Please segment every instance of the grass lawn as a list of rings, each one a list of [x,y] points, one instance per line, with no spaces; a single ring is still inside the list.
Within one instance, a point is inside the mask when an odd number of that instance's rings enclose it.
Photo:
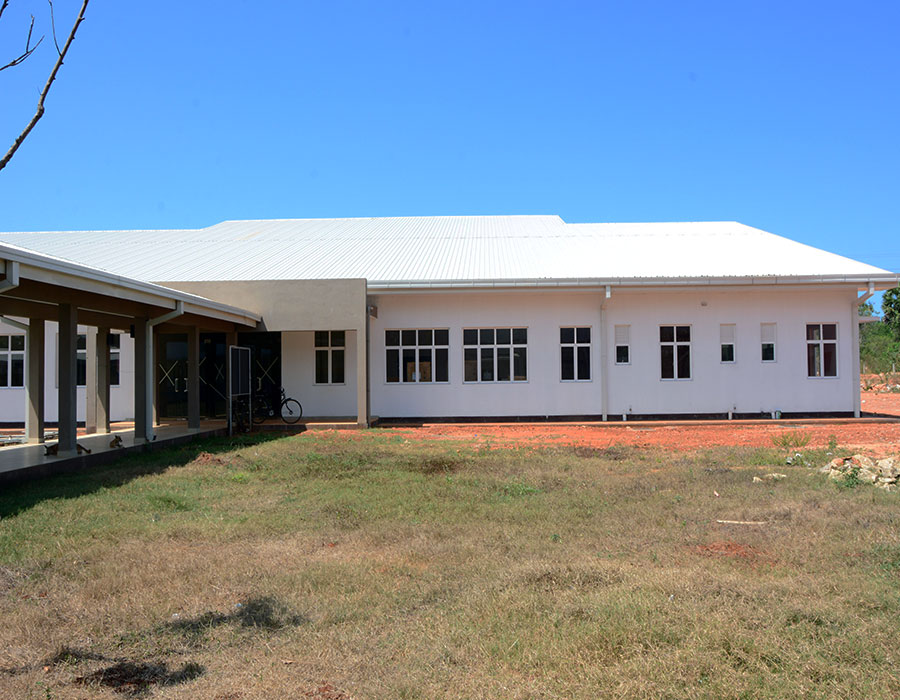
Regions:
[[[287,698],[358,699],[415,698],[897,698],[900,689],[900,495],[865,486],[839,487],[807,467],[784,466],[779,451],[723,447],[686,453],[615,446],[604,449],[561,446],[505,450],[459,443],[421,442],[379,430],[228,442],[220,440],[128,458],[109,469],[3,489],[0,502],[0,698]],[[776,470],[788,475],[780,482],[752,483],[752,477]],[[723,525],[715,520],[764,521],[762,525]],[[809,452],[816,465],[827,459],[822,452]]]

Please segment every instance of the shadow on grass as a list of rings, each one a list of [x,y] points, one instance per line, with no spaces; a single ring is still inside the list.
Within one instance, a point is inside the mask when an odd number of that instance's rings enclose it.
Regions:
[[[163,662],[155,663],[121,661],[111,666],[75,679],[76,684],[91,686],[98,685],[108,687],[119,693],[135,697],[144,695],[150,692],[152,686],[170,686],[185,683],[200,677],[205,671],[204,667],[194,662],[185,663],[180,669],[169,671],[167,664]]]
[[[234,610],[228,614],[212,611],[203,613],[195,617],[176,620],[164,624],[161,630],[179,633],[195,641],[211,629],[226,624],[232,624],[240,627],[270,631],[274,631],[307,623],[309,619],[304,615],[295,613],[283,603],[269,595],[250,599],[235,606]]]
[[[31,481],[4,486],[0,492],[0,518],[8,518],[23,512],[46,500],[65,498],[75,498],[104,489],[116,488],[142,476],[160,473],[173,466],[183,466],[195,460],[201,453],[219,454],[288,437],[284,435],[261,432],[243,436],[207,438],[179,446],[135,454],[126,454],[114,463],[91,467],[76,473],[61,474]]]

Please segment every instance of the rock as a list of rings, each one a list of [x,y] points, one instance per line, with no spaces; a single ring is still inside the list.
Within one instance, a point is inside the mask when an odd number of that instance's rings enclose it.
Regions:
[[[886,491],[891,492],[896,491],[898,487],[896,483],[886,483],[881,481],[874,483],[875,487],[880,488]]]
[[[873,483],[880,477],[877,473],[868,469],[862,468],[857,472],[857,478],[861,481]]]
[[[877,461],[876,464],[881,475],[885,477],[896,478],[900,475],[900,465],[892,458],[885,458]]]
[[[850,461],[852,465],[857,466],[862,469],[867,469],[873,471],[875,470],[875,464],[872,459],[865,455],[859,454],[851,456]]]
[[[817,472],[821,474],[825,474],[829,473],[832,469],[832,467],[831,463],[829,463],[817,469]]]
[[[763,483],[763,479],[757,476],[754,476],[752,480],[753,483]]]
[[[829,478],[833,480],[839,480],[844,478],[844,472],[832,469],[829,474]]]

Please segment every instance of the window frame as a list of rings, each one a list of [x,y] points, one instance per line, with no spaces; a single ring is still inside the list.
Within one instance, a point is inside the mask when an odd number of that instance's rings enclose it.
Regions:
[[[620,324],[614,325],[613,334],[614,356],[614,364],[618,366],[626,366],[631,365],[630,338],[630,324]],[[626,362],[620,362],[618,358],[618,349],[623,346],[626,349],[628,358]],[[619,343],[617,340],[620,328],[625,329],[623,332],[627,342],[623,343]]]
[[[4,357],[6,361],[6,366],[5,375],[3,378],[4,384],[0,385],[0,389],[24,389],[27,381],[27,338],[25,333],[1,333],[0,338],[6,338],[6,349],[0,349],[0,356]],[[13,361],[21,358],[22,368],[22,384],[12,384]],[[13,349],[13,338],[22,337],[22,350],[17,350]]]
[[[760,362],[766,364],[772,364],[777,363],[778,353],[777,326],[777,322],[760,322]],[[767,326],[771,326],[773,330],[772,339],[771,343],[764,341],[763,328]],[[772,359],[764,359],[763,349],[765,345],[772,345]]]
[[[529,327],[524,325],[515,326],[491,326],[475,327],[471,326],[463,328],[462,359],[463,364],[462,378],[463,384],[475,385],[480,384],[524,384],[529,382],[528,361],[528,335]],[[498,349],[509,348],[509,379],[498,379]],[[466,350],[476,350],[476,380],[466,379]],[[525,370],[523,379],[516,379],[515,366],[516,348],[524,349]],[[493,379],[482,379],[483,371],[484,350],[491,350]],[[510,340],[509,344],[497,342],[497,331],[510,331]],[[477,344],[465,343],[466,331],[475,331],[477,339]],[[494,339],[492,343],[482,343],[482,336],[484,331],[491,331]],[[525,331],[525,342],[515,342],[515,331]]]
[[[693,381],[693,356],[692,347],[693,337],[692,324],[683,323],[667,324],[659,324],[658,342],[660,350],[660,362],[659,366],[660,374],[660,381],[668,382],[671,381]],[[688,347],[688,377],[678,377],[678,347]],[[664,347],[672,347],[672,363],[673,377],[663,377],[662,353]],[[663,341],[661,335],[662,328],[671,328],[673,331],[673,341]],[[678,341],[678,328],[687,328],[689,332],[689,339],[686,341]]]
[[[434,385],[448,385],[451,381],[450,352],[450,331],[448,327],[439,327],[435,328],[388,328],[384,330],[385,346],[385,363],[383,380],[384,384],[392,386],[417,385],[429,386]],[[403,358],[404,350],[410,350],[414,352],[415,367],[413,380],[405,381]],[[431,350],[431,380],[422,380],[420,370],[421,350]],[[388,354],[391,350],[398,353],[398,379],[394,381],[390,380]],[[437,379],[437,353],[440,349],[446,352],[446,379]],[[399,333],[398,344],[394,345],[388,345],[387,334],[393,332]],[[403,337],[404,332],[415,334],[415,344],[405,343]],[[447,333],[447,343],[438,343],[436,335],[438,331]],[[420,342],[422,332],[431,333],[431,344]]]
[[[820,322],[804,323],[804,330],[806,350],[805,356],[807,368],[807,379],[821,380],[830,379],[837,379],[840,377],[839,366],[839,322]],[[809,346],[818,346],[819,350],[818,369],[823,373],[816,375],[809,375]],[[825,367],[825,345],[834,345],[834,375],[829,375],[824,373]],[[824,338],[824,328],[827,326],[834,326],[834,339],[828,339]],[[817,326],[819,331],[819,339],[809,339],[809,328]]]
[[[320,330],[314,332],[313,340],[314,352],[314,362],[313,366],[314,376],[313,385],[321,387],[346,385],[346,368],[347,330]],[[326,373],[329,381],[323,382],[319,381],[318,372],[318,361],[319,353],[324,353],[327,358],[327,364]],[[341,352],[343,360],[342,375],[342,381],[334,381],[334,370],[335,366],[334,355],[336,351]],[[323,333],[327,334],[328,345],[318,345],[318,335]],[[343,334],[343,344],[335,344],[334,337],[335,333]]]
[[[588,325],[586,326],[568,325],[559,327],[560,335],[559,346],[560,350],[559,355],[560,383],[588,383],[593,381],[592,363],[593,348],[592,350],[594,336],[592,326]],[[573,378],[569,379],[562,378],[562,357],[564,348],[571,348],[573,353]],[[578,348],[588,348],[588,354],[587,360],[588,368],[588,378],[579,378],[579,369]],[[562,337],[562,331],[571,329],[573,333],[573,342],[563,342]],[[587,330],[589,335],[589,341],[578,341],[578,330]]]
[[[733,365],[737,363],[736,346],[736,323],[720,323],[720,351],[719,356],[721,364]],[[731,345],[731,351],[732,359],[728,360],[722,359],[722,352],[725,346]],[[727,341],[723,331],[726,328],[731,328],[730,341]]]

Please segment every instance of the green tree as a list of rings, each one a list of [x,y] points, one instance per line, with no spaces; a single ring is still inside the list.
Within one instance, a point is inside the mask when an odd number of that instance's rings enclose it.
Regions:
[[[895,340],[900,341],[900,287],[898,287],[884,292],[882,303],[883,322],[891,331]]]

